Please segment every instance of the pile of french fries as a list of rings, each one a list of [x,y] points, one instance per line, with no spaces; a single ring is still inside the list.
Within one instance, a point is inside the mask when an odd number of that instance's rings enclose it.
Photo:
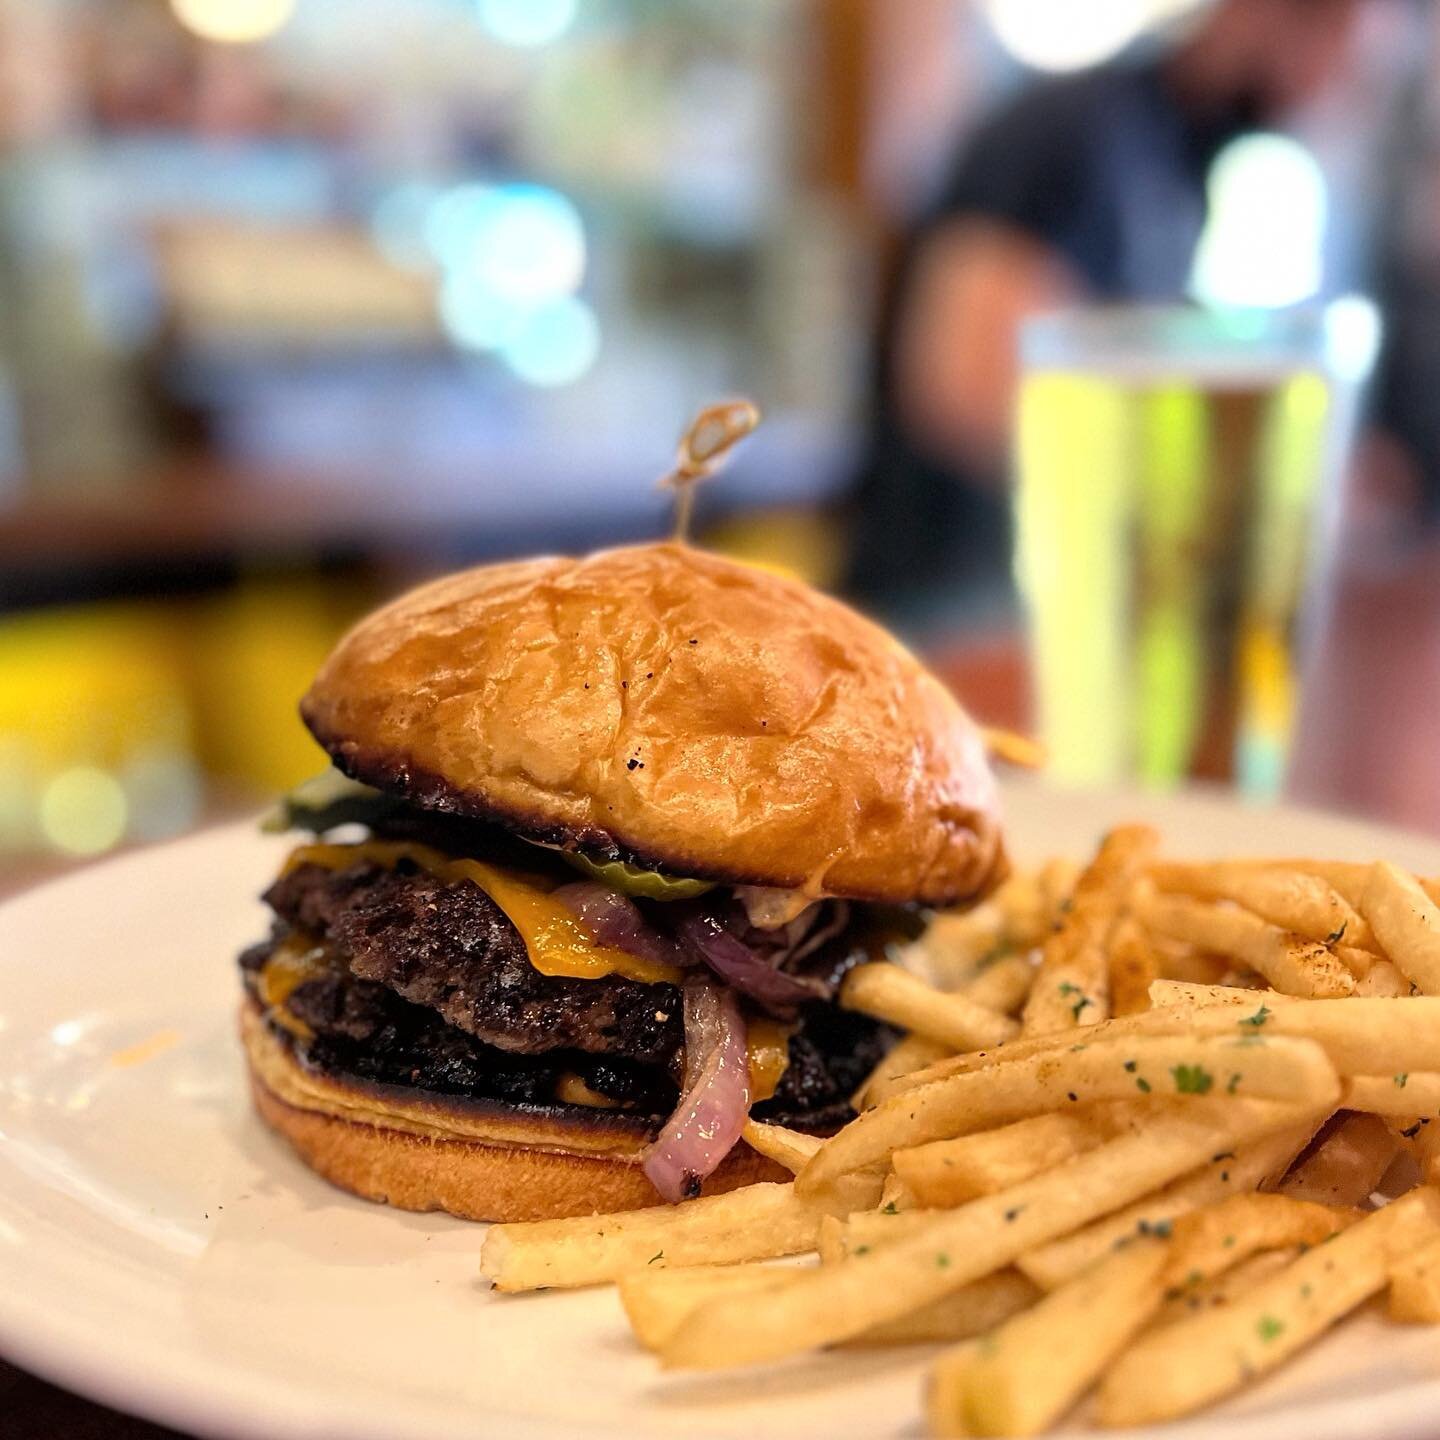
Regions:
[[[1162,862],[1154,831],[1134,825],[1110,833],[1083,871],[1059,861],[1015,877],[976,910],[940,918],[903,967],[864,965],[846,980],[841,1002],[908,1031],[855,1096],[858,1118],[827,1140],[750,1122],[746,1141],[793,1173],[793,1181],[619,1215],[492,1227],[480,1266],[500,1292],[615,1282],[636,1339],[668,1368],[706,1370],[765,1363],[826,1346],[937,1344],[924,1402],[933,1435],[1033,1435],[1085,1404],[1098,1424],[1122,1427],[1180,1416],[1222,1399],[1271,1371],[1364,1302],[1385,1292],[1395,1322],[1440,1323],[1440,885],[1390,865],[1286,861]]]

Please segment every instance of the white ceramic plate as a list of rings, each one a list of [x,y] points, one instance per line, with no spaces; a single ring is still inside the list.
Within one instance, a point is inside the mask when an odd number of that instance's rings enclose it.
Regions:
[[[91,869],[0,907],[0,1352],[74,1390],[206,1436],[370,1440],[518,1435],[871,1437],[918,1435],[923,1352],[842,1352],[746,1374],[665,1377],[630,1345],[614,1292],[557,1293],[504,1300],[489,1295],[475,1270],[481,1229],[446,1217],[396,1213],[335,1191],[310,1173],[251,1115],[233,1032],[236,951],[266,929],[257,900],[287,842],[232,826]],[[1277,1378],[1211,1415],[1163,1433],[1261,1440],[1283,1435],[1389,1440],[1435,1435],[1440,1405],[1440,1333],[1360,1318]],[[1440,871],[1440,845],[1299,811],[1248,811],[1222,799],[1055,795],[1027,786],[1010,793],[1011,834],[1020,857],[1083,852],[1103,826],[1136,815],[1159,822],[1174,853],[1296,853],[1365,859],[1381,853],[1421,870]]]

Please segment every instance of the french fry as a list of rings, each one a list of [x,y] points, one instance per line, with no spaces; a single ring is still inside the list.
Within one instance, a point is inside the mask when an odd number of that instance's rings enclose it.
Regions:
[[[801,1195],[816,1196],[842,1174],[884,1161],[895,1151],[990,1128],[1050,1110],[1141,1097],[1225,1095],[1277,1100],[1308,1109],[1333,1108],[1341,1092],[1338,1078],[1322,1047],[1247,1036],[1206,1041],[1184,1036],[1156,1037],[1079,1044],[1060,1054],[1043,1054],[936,1082],[881,1102],[826,1142],[795,1180]]]
[[[1440,1115],[1440,1072],[1398,1072],[1393,1075],[1358,1075],[1349,1077],[1343,1084],[1341,1106],[1345,1109],[1407,1119],[1422,1115],[1433,1116]]]
[[[1159,836],[1153,828],[1137,823],[1117,827],[1104,836],[1092,861],[1076,878],[1071,896],[1071,914],[1097,896],[1111,897],[1122,891],[1144,871],[1159,842]]]
[[[1038,944],[1051,926],[1052,914],[1041,885],[1039,872],[1031,870],[1017,870],[1012,872],[987,901],[999,911],[1001,919],[1001,944],[1015,948],[1026,948]]]
[[[981,1195],[997,1193],[1103,1143],[1117,1132],[1116,1127],[1105,1125],[1093,1109],[1080,1114],[1062,1111],[1041,1114],[994,1129],[893,1152],[892,1165],[909,1187],[919,1207],[951,1208]]]
[[[778,1125],[748,1120],[742,1132],[742,1139],[754,1150],[797,1174],[822,1145],[821,1138]]]
[[[1019,1032],[1016,1021],[979,1005],[960,994],[940,991],[889,962],[863,964],[847,973],[838,996],[841,1005],[930,1038],[959,1051],[971,1051],[1001,1044]]]
[[[1382,1119],[1372,1114],[1351,1114],[1340,1120],[1281,1183],[1280,1194],[1330,1205],[1354,1206],[1364,1203],[1376,1189],[1400,1148],[1400,1143]]]
[[[1027,950],[1041,943],[1059,918],[1060,907],[1073,887],[1076,868],[1069,860],[1053,859],[1036,872],[1015,871],[987,901],[965,911],[941,913],[917,942],[905,953],[942,988],[965,988],[976,978],[987,963],[1006,950]]]
[[[1021,733],[996,727],[985,727],[983,733],[986,746],[992,759],[1006,765],[1033,770],[1043,769],[1048,762],[1048,750],[1041,741]]]
[[[1402,999],[1351,998],[1344,1003],[1241,990],[1208,1002],[1165,1003],[1140,1014],[1118,1018],[1094,1029],[1087,1039],[1087,1049],[1119,1036],[1180,1035],[1292,1036],[1313,1039],[1323,1046],[1342,1075],[1373,1074],[1376,1056],[1383,1054],[1398,1072],[1440,1071],[1440,998],[1419,996]],[[991,1068],[997,1063],[1066,1050],[1070,1036],[1021,1038],[1001,1050],[945,1060],[890,1084],[883,1093],[888,1100],[953,1075]],[[1156,983],[1170,992],[1178,988],[1173,981]]]
[[[706,1301],[722,1295],[747,1294],[762,1304],[761,1293],[794,1273],[793,1268],[761,1261],[730,1266],[716,1265],[640,1271],[621,1277],[617,1283],[620,1300],[637,1341],[651,1351],[661,1350],[688,1315]],[[986,1332],[1034,1302],[1041,1292],[1018,1272],[1008,1268],[974,1282],[923,1309],[855,1337],[849,1344],[868,1347],[923,1343],[953,1343]]]
[[[1440,909],[1415,879],[1391,864],[1382,861],[1373,866],[1362,897],[1360,907],[1386,955],[1423,994],[1440,996]]]
[[[1225,983],[1235,967],[1231,958],[1206,952],[1152,931],[1147,933],[1147,939],[1158,957],[1161,979],[1201,985],[1219,985]]]
[[[1376,964],[1384,963],[1379,956],[1372,951],[1361,949],[1344,944],[1336,943],[1328,947],[1346,968],[1357,982],[1363,981],[1370,973]],[[1360,993],[1358,982],[1356,993]]]
[[[1141,1240],[1111,1254],[994,1331],[981,1344],[939,1357],[930,1376],[927,1411],[931,1433],[942,1436],[1033,1436],[1059,1419],[1094,1382],[1102,1370],[1161,1305],[1168,1246],[1159,1240]]]
[[[1036,971],[1035,965],[1027,954],[1002,954],[982,966],[961,992],[970,1002],[1001,1014],[1012,1015],[1022,1006],[1032,986]]]
[[[480,1270],[502,1292],[590,1285],[614,1280],[630,1272],[665,1265],[727,1264],[794,1254],[815,1248],[822,1211],[801,1201],[789,1184],[761,1183],[716,1196],[618,1214],[492,1226],[484,1237]]]
[[[1217,1150],[1232,1147],[1294,1123],[1294,1108],[1254,1102],[1200,1102],[1190,1109],[1172,1106],[1149,1128],[1126,1135],[1001,1194],[982,1198],[942,1215],[909,1238],[839,1263],[801,1272],[766,1295],[764,1307],[753,1306],[745,1296],[725,1297],[703,1305],[685,1321],[663,1352],[670,1367],[712,1369],[761,1362],[847,1339],[918,1309],[1012,1263],[1021,1254],[1131,1202],[1199,1165]]]
[[[852,1107],[858,1112],[875,1104],[892,1082],[930,1066],[952,1054],[950,1047],[925,1037],[911,1034],[902,1037],[879,1062],[852,1099]]]
[[[826,1265],[838,1263],[846,1258],[848,1251],[846,1240],[847,1222],[837,1215],[827,1215],[821,1221],[816,1247],[821,1263]],[[913,1214],[921,1212],[909,1212]]]
[[[916,1198],[910,1188],[902,1178],[892,1170],[885,1178],[880,1197],[880,1206],[883,1211],[893,1208],[899,1212],[916,1208]]]
[[[1323,1047],[1342,1075],[1372,1074],[1379,1055],[1398,1073],[1440,1070],[1440,999],[1429,997],[1394,999],[1305,1000],[1275,1005],[1272,995],[1257,994],[1257,1009],[1234,1019],[1233,1011],[1221,1006],[1197,1011],[1174,1024],[1188,1034],[1255,1034],[1267,1037],[1285,1035],[1313,1039]],[[1135,1019],[1152,1019],[1158,1027],[1169,1012],[1162,1010]]]
[[[1318,877],[1328,884],[1354,909],[1358,912],[1370,866],[1364,863],[1318,860],[1310,858],[1248,861],[1235,862],[1249,865],[1259,870],[1278,870],[1302,873]]]
[[[1109,974],[1101,940],[1097,939],[1089,950],[1072,964],[1041,964],[1034,977],[1022,1011],[1022,1033],[1028,1037],[1062,1033],[1103,1021],[1110,1013]]]
[[[888,1162],[851,1172],[839,1178],[821,1200],[822,1208],[828,1213],[842,1216],[855,1212],[869,1211],[882,1204],[884,1185],[889,1173]]]
[[[1291,1263],[1301,1252],[1299,1245],[1282,1249],[1261,1251],[1210,1279],[1193,1286],[1183,1285],[1168,1292],[1165,1304],[1156,1318],[1157,1328],[1201,1311],[1231,1304],[1258,1284],[1268,1280]]]
[[[916,1311],[872,1328],[845,1343],[856,1346],[873,1346],[927,1343],[954,1343],[982,1334],[1034,1303],[1040,1293],[1033,1283],[1013,1269],[1007,1268],[976,1280]]]
[[[1387,960],[1376,960],[1363,977],[1357,980],[1356,993],[1357,997],[1384,998],[1399,998],[1409,996],[1413,991],[1412,985],[1397,967]]]
[[[1394,1262],[1389,1272],[1388,1315],[1393,1320],[1405,1323],[1433,1324],[1440,1323],[1440,1235]]]
[[[651,1351],[660,1350],[683,1321],[699,1304],[720,1294],[746,1294],[754,1297],[788,1276],[787,1268],[758,1261],[733,1265],[703,1265],[635,1272],[618,1277],[618,1294],[630,1326],[640,1344]]]
[[[1309,941],[1271,925],[1245,910],[1168,895],[1157,895],[1138,902],[1139,919],[1149,929],[1237,959],[1264,977],[1277,990],[1297,996],[1325,998],[1353,995],[1355,978],[1321,942]]]
[[[943,1208],[918,1208],[906,1211],[883,1207],[877,1210],[855,1212],[846,1217],[836,1219],[835,1224],[826,1234],[822,1257],[828,1263],[866,1254],[920,1234],[947,1212]]]
[[[1319,876],[1332,886],[1354,909],[1359,910],[1371,868],[1369,863],[1302,859],[1301,860],[1248,862],[1266,868],[1288,868]],[[1416,881],[1431,900],[1440,906],[1440,877],[1417,876]]]
[[[1045,921],[1047,930],[1059,922],[1065,908],[1072,899],[1081,870],[1077,863],[1067,857],[1053,857],[1042,865],[1037,873],[1037,882],[1045,909]]]
[[[1164,1008],[1179,1004],[1188,1004],[1192,1010],[1200,1006],[1235,1005],[1253,1008],[1262,1003],[1273,1006],[1294,1002],[1298,997],[1285,995],[1280,992],[1214,984],[1197,984],[1166,979],[1157,979],[1150,985],[1150,1002],[1156,1008]]]
[[[1331,946],[1343,941],[1352,946],[1374,949],[1374,939],[1365,920],[1324,878],[1298,870],[1261,869],[1244,862],[1155,864],[1146,873],[1159,890],[1209,901],[1230,901],[1278,928]]]
[[[1178,1217],[1172,1225],[1172,1246],[1166,1285],[1184,1291],[1214,1279],[1235,1266],[1264,1251],[1319,1244],[1357,1220],[1360,1212],[1276,1194],[1244,1193]]]
[[[942,1058],[921,1069],[867,1087],[867,1098],[871,1105],[941,1079],[992,1068],[998,1064],[1069,1051],[1079,1038],[1067,1031],[1018,1038],[1001,1047]],[[1227,1015],[1238,1004],[1257,1006],[1260,1002],[1273,997],[1270,992],[1236,990],[1215,1000],[1177,996],[1160,1008],[1111,1019],[1091,1028],[1082,1039],[1087,1046],[1103,1040],[1161,1034],[1184,1034],[1189,1018],[1205,1010]],[[1196,992],[1220,987],[1190,986]]]
[[[1180,1217],[1236,1194],[1247,1194],[1282,1172],[1309,1139],[1323,1117],[1317,1114],[1300,1123],[1244,1146],[1218,1146],[1199,1168],[1170,1185],[1090,1225],[1033,1250],[1018,1259],[1018,1268],[1043,1288],[1052,1289],[1073,1277],[1115,1246],[1131,1236],[1168,1232]]]
[[[993,895],[989,900],[962,912],[948,912],[937,915],[923,935],[904,951],[904,960],[943,988],[952,989],[961,986],[974,977],[981,965],[1007,945],[1007,917]]]
[[[1312,860],[1301,860],[1293,862],[1265,862],[1272,866],[1283,865],[1317,875],[1326,880],[1354,909],[1359,910],[1371,867],[1365,863]],[[1434,903],[1440,906],[1440,877],[1428,877],[1416,875],[1415,879],[1421,888]]]
[[[1304,860],[1251,862],[1269,868],[1289,868],[1316,875],[1324,879],[1355,909],[1359,910],[1371,867],[1366,863],[1304,859]],[[1433,902],[1440,906],[1440,877],[1415,876],[1417,883]]]
[[[1050,1033],[1098,1023],[1109,1015],[1109,979],[1105,947],[1129,886],[1159,841],[1154,831],[1141,825],[1117,828],[1104,838],[1093,861],[1078,878],[1069,908],[1043,948],[1040,968],[1024,1008],[1022,1022],[1025,1035]]]
[[[1404,1251],[1440,1232],[1440,1196],[1428,1188],[1417,1190],[1355,1224],[1330,1242],[1308,1250],[1283,1271],[1229,1305],[1179,1321],[1145,1337],[1119,1359],[1100,1385],[1098,1415],[1104,1425],[1133,1425],[1160,1421],[1190,1412],[1233,1391],[1274,1368],[1384,1286],[1391,1264]]]
[[[1123,1015],[1144,1011],[1150,1007],[1150,985],[1160,977],[1160,957],[1153,947],[1148,944],[1138,925],[1131,918],[1121,918],[1114,931],[1109,952],[1109,984],[1112,1014]]]
[[[747,1122],[746,1143],[791,1171],[795,1181],[616,1216],[491,1227],[480,1268],[502,1292],[616,1281],[636,1338],[668,1368],[711,1370],[768,1361],[826,1345],[946,1344],[927,1396],[936,1434],[1032,1435],[1057,1420],[1099,1380],[1096,1416],[1104,1425],[1146,1423],[1183,1415],[1265,1373],[1381,1288],[1397,1321],[1440,1324],[1440,881],[1386,864],[1292,860],[1155,863],[1153,831],[1134,825],[1109,834],[1083,871],[1062,861],[1017,873],[968,913],[943,916],[911,954],[944,988],[890,965],[861,966],[848,977],[841,1002],[909,1030],[853,1097],[860,1117],[824,1141],[778,1125]],[[768,1264],[813,1249],[821,1263]]]

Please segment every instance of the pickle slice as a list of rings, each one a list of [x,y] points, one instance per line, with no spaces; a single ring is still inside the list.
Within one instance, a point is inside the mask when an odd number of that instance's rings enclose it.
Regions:
[[[367,823],[396,808],[400,802],[397,798],[353,780],[333,767],[300,783],[282,797],[276,809],[263,819],[261,829],[269,833],[279,833],[292,829],[308,830],[318,834],[343,824]]]
[[[697,897],[714,888],[714,882],[682,877],[675,877],[620,861],[599,862],[577,852],[562,851],[565,860],[584,874],[631,898],[641,898],[658,901],[676,901]]]

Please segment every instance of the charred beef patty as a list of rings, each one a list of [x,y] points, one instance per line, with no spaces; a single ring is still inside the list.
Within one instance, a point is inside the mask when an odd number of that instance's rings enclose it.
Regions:
[[[464,882],[448,884],[404,862],[393,871],[368,863],[338,872],[303,865],[275,882],[263,897],[282,921],[323,939],[344,958],[354,976],[386,986],[404,999],[434,1010],[454,1027],[501,1049],[528,1055],[565,1047],[663,1064],[676,1052],[684,1036],[679,991],[670,985],[646,986],[614,977],[595,980],[544,976],[530,964],[524,942],[496,903],[477,886]]]
[[[357,980],[338,967],[332,974],[300,984],[287,1001],[287,1010],[313,1032],[303,1040],[278,1027],[274,1032],[308,1067],[372,1084],[465,1099],[491,1100],[551,1113],[581,1109],[554,1100],[560,1077],[571,1074],[657,1131],[674,1108],[680,1092],[665,1067],[562,1048],[539,1055],[522,1055],[496,1049],[444,1022],[434,1011],[406,1002],[380,984]],[[819,1003],[806,1007],[790,1044],[790,1063],[773,1097],[753,1107],[755,1118],[805,1129],[834,1129],[850,1117],[849,1098],[888,1048],[893,1035],[871,1019]],[[242,962],[253,995],[253,978],[276,942],[253,946]]]
[[[405,861],[393,871],[364,861],[342,872],[304,864],[274,883],[264,897],[278,918],[272,939],[248,950],[240,961],[249,987],[276,946],[294,930],[323,942],[333,968],[295,988],[285,1007],[312,1032],[303,1040],[280,1028],[276,1031],[310,1066],[374,1083],[535,1106],[551,1106],[559,1077],[576,1075],[591,1089],[660,1124],[675,1105],[683,1036],[680,991],[670,984],[646,985],[615,977],[593,980],[544,976],[530,964],[523,941],[498,906],[476,885],[441,881]],[[849,1116],[848,1098],[884,1052],[892,1036],[882,1026],[823,1001],[804,1006],[790,1044],[790,1063],[773,1098],[754,1107],[755,1116],[818,1129],[837,1125]],[[840,933],[805,960],[803,968],[834,983],[850,964],[865,957],[862,933]]]

